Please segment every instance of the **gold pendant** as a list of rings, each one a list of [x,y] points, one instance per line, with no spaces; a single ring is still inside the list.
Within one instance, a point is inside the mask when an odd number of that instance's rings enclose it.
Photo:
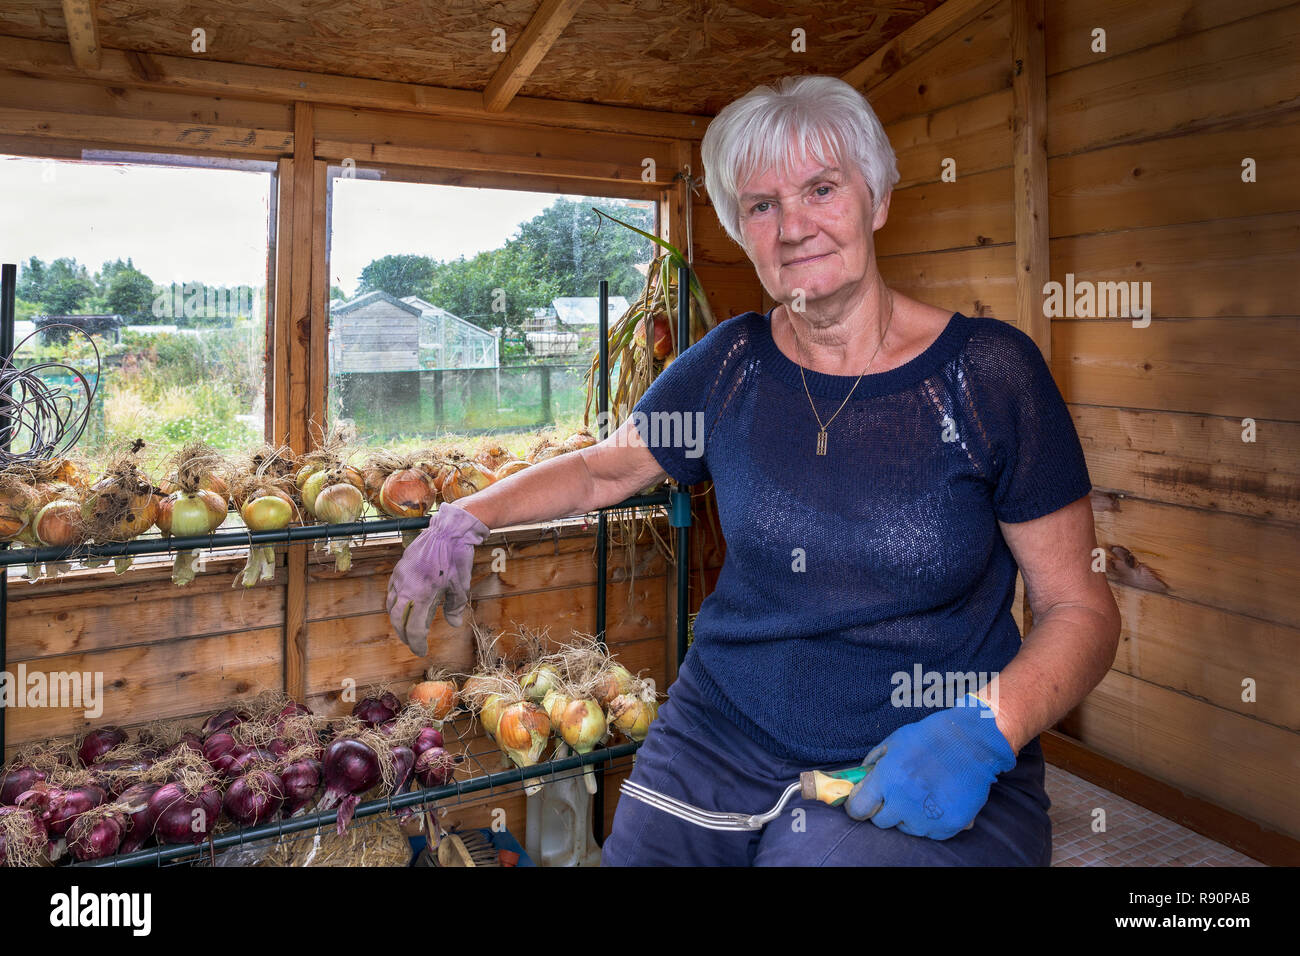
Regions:
[[[816,455],[823,456],[827,454],[827,432],[823,429],[818,432],[816,451]]]

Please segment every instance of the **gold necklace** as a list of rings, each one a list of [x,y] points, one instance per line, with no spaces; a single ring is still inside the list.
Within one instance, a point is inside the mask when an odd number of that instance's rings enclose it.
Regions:
[[[893,294],[890,290],[889,299],[889,315],[882,332],[880,340],[864,371],[860,374],[836,412],[824,424],[821,420],[807,386],[804,374],[802,350],[798,340],[793,321],[791,321],[791,329],[800,358],[800,373],[807,397],[819,426],[816,448],[816,455],[821,456],[827,455],[827,429],[847,403],[861,380],[869,369],[880,351],[892,320],[893,312]]]

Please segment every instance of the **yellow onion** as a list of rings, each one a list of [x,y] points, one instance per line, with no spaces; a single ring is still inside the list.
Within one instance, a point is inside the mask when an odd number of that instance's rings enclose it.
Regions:
[[[584,699],[572,698],[559,711],[559,718],[558,722],[551,718],[564,741],[578,753],[586,754],[595,748],[605,736],[607,732],[607,724],[605,714],[598,702],[592,699]]]
[[[385,513],[395,518],[419,517],[428,513],[436,501],[434,488],[424,472],[414,468],[393,471],[384,480],[379,493],[379,507]]]
[[[68,499],[56,499],[45,504],[39,511],[32,522],[32,531],[39,544],[49,547],[69,547],[82,542],[82,528],[80,508],[76,502]]]
[[[501,713],[507,700],[500,694],[492,693],[483,698],[479,714],[480,722],[487,733],[495,738]]]
[[[450,502],[469,495],[490,486],[494,480],[492,474],[484,470],[478,462],[466,461],[456,465],[444,479],[441,489],[443,499]]]
[[[562,446],[565,451],[572,451],[591,446],[597,444],[597,440],[590,432],[585,429],[581,429],[573,435],[566,439]]]
[[[210,490],[201,489],[191,495],[181,490],[160,501],[156,521],[158,528],[169,536],[186,537],[205,534],[215,531],[225,519],[227,508],[225,500]],[[195,578],[194,560],[198,552],[193,550],[179,550],[173,564],[172,582],[178,586],[185,586]]]
[[[630,693],[636,689],[636,679],[625,667],[611,660],[601,672],[594,690],[594,696],[602,706],[608,706],[610,701],[622,694]]]
[[[618,694],[608,705],[608,717],[610,725],[634,741],[643,741],[648,733],[649,726],[657,718],[658,704],[652,695],[649,699],[637,693]]]
[[[325,471],[327,467],[324,463],[317,462],[307,464],[298,469],[295,476],[295,484],[298,489],[302,490],[308,478],[314,475]]]
[[[34,514],[34,507],[36,503],[36,494],[28,485],[15,481],[7,485],[4,494],[0,498],[0,540],[13,540],[30,522]]]
[[[409,699],[419,703],[429,710],[432,717],[437,720],[445,719],[456,707],[458,691],[455,682],[449,679],[431,679],[415,684],[409,694]]]
[[[547,664],[538,664],[520,679],[520,684],[528,698],[538,703],[542,702],[550,691],[554,688],[560,675],[554,666]]]
[[[83,506],[83,513],[88,522],[102,518],[107,509],[107,503],[110,495],[129,494],[129,509],[126,515],[101,533],[103,540],[127,540],[137,537],[153,525],[157,515],[158,499],[146,482],[139,482],[133,490],[125,488],[122,481],[115,477],[108,477],[98,481],[88,489],[90,493]]]
[[[517,766],[524,767],[536,765],[549,740],[551,729],[551,723],[546,714],[538,705],[530,701],[516,701],[501,707],[494,736],[497,742]]]
[[[229,485],[224,478],[217,474],[210,473],[203,475],[199,482],[199,489],[209,491],[225,499],[229,494]],[[169,495],[181,490],[176,474],[172,473],[159,482],[158,488],[165,495]]]
[[[532,465],[529,461],[521,459],[514,459],[505,462],[495,470],[495,476],[496,480],[500,480],[525,469]]]
[[[319,491],[314,500],[316,516],[323,522],[329,524],[348,524],[358,520],[365,505],[363,493],[353,484],[340,482],[328,485]],[[351,558],[349,541],[346,537],[342,540],[329,540],[328,551],[336,555],[336,570],[344,572],[350,569]]]
[[[294,517],[294,505],[285,493],[278,490],[262,488],[249,495],[239,510],[245,524],[251,531],[262,531],[279,530],[287,527]],[[259,581],[269,581],[274,579],[275,559],[273,545],[255,545],[250,548],[249,557],[241,576],[236,578],[235,587],[242,580],[245,587],[252,587]]]
[[[497,443],[490,443],[484,447],[474,456],[473,461],[482,466],[485,471],[495,471],[503,464],[515,458],[513,454]]]
[[[565,449],[559,444],[550,439],[542,439],[529,452],[527,459],[531,463],[536,464],[563,453]]]

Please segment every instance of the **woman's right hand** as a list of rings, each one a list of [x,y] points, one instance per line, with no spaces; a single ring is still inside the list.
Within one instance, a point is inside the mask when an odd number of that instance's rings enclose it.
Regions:
[[[427,636],[438,606],[442,603],[448,624],[458,628],[463,622],[463,613],[468,601],[475,548],[488,537],[490,530],[487,525],[462,508],[452,503],[443,503],[431,517],[429,524],[406,549],[391,575],[387,595],[387,610],[398,635],[414,654],[427,655]]]

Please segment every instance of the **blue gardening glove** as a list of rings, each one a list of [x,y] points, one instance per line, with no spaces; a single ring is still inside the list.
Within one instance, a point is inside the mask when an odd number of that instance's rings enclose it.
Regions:
[[[431,517],[429,524],[406,549],[391,575],[387,595],[387,610],[397,634],[416,655],[427,655],[427,635],[438,607],[442,603],[447,623],[458,628],[463,622],[463,612],[468,600],[475,547],[488,537],[490,530],[484,523],[465,510],[451,503],[443,503]]]
[[[862,765],[875,764],[873,770],[852,790],[846,802],[846,813],[858,820],[870,819],[881,828],[897,826],[903,833],[945,841],[970,826],[985,803],[996,775],[1014,767],[1017,757],[998,728],[990,707],[969,694],[964,705],[934,713],[919,721],[898,728],[869,754]]]

